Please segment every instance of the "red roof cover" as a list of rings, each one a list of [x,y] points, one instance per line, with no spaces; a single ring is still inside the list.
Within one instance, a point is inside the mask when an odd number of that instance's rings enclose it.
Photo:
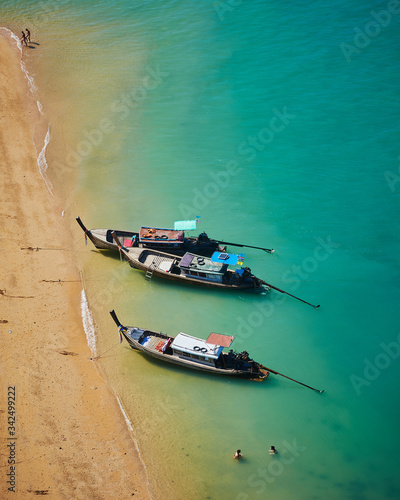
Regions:
[[[212,344],[225,347],[229,347],[232,343],[235,337],[223,334],[214,333],[210,333],[210,334],[206,342]]]

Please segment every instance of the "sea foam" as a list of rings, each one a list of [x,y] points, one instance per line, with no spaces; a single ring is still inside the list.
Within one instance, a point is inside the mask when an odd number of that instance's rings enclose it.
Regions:
[[[96,355],[96,332],[92,315],[89,306],[85,292],[83,287],[81,294],[81,311],[82,321],[87,340],[88,345],[94,358]]]
[[[46,174],[46,172],[48,168],[48,166],[46,158],[46,150],[48,145],[50,141],[50,132],[48,127],[44,142],[44,145],[38,156],[37,161],[40,173],[50,193],[54,196],[52,183],[51,183]]]
[[[145,475],[146,481],[147,491],[150,497],[151,498],[152,498],[151,494],[149,490],[149,485],[150,485],[146,466],[141,454],[140,449],[138,445],[137,439],[131,422],[129,419],[127,414],[124,409],[119,397],[116,394],[116,398],[118,402],[119,406],[124,417],[128,427],[132,435],[138,455],[143,467]]]
[[[20,53],[20,67],[28,82],[28,86],[30,95],[33,98],[38,89],[32,76],[27,69],[25,64],[22,59],[23,50],[22,49],[22,45],[19,38],[10,30],[4,27],[0,27],[0,35],[2,34],[13,42],[14,42]],[[54,196],[52,183],[51,183],[46,174],[48,167],[46,156],[46,150],[50,140],[50,131],[48,127],[44,141],[44,145],[37,157],[37,162],[40,173],[50,193]],[[39,112],[44,117],[43,107],[39,100],[36,101]]]

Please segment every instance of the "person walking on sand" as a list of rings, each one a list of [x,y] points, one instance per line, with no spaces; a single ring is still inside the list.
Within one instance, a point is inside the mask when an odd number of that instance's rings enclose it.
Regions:
[[[26,38],[27,42],[29,42],[30,44],[31,40],[31,34],[29,29],[27,27],[26,30]]]
[[[241,454],[241,450],[239,448],[234,455],[233,458],[239,460],[244,456]]]
[[[27,43],[26,33],[25,35],[24,31],[22,31],[22,36],[20,40],[21,42],[21,44],[25,44],[25,46],[29,45]]]

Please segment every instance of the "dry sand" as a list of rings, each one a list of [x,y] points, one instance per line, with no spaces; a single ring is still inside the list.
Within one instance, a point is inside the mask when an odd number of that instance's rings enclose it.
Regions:
[[[27,82],[21,70],[19,53],[7,40],[0,38],[0,153],[1,187],[0,214],[1,230],[0,313],[0,423],[1,461],[0,498],[30,498],[35,495],[46,495],[50,498],[81,499],[101,499],[150,498],[145,471],[117,401],[101,375],[88,347],[80,315],[80,295],[82,288],[79,271],[72,261],[68,228],[56,206],[57,192],[55,198],[50,194],[38,170],[37,155],[33,142],[33,122],[38,112],[33,101],[27,98]],[[12,486],[10,472],[15,474],[15,493],[7,490]]]

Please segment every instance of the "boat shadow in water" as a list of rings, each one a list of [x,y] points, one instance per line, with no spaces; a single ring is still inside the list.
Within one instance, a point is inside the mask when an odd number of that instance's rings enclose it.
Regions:
[[[220,297],[226,295],[239,297],[254,296],[264,297],[270,295],[270,290],[265,289],[264,292],[256,288],[249,288],[238,290],[227,288],[223,288],[221,294],[221,289],[209,288],[206,286],[201,286],[197,283],[176,281],[167,281],[164,279],[154,275],[151,280],[147,280],[143,275],[143,271],[131,268],[132,273],[136,273],[143,278],[145,283],[150,287],[153,282],[156,284],[157,288],[166,287],[166,293],[170,292],[172,288],[176,287],[177,290],[182,290],[200,292],[204,293],[209,296],[213,294],[217,297]]]
[[[132,354],[140,356],[144,363],[148,363],[156,370],[161,369],[159,375],[162,376],[163,372],[166,374],[170,374],[183,375],[187,378],[191,378],[195,384],[198,380],[201,384],[206,380],[211,380],[214,384],[219,383],[221,387],[226,387],[227,384],[232,384],[239,388],[244,387],[248,394],[248,390],[265,390],[266,387],[271,390],[279,388],[280,391],[285,390],[293,391],[302,390],[301,387],[294,385],[287,381],[281,380],[277,377],[269,376],[267,384],[262,383],[258,383],[258,381],[237,377],[221,376],[216,374],[208,373],[203,373],[199,371],[188,369],[183,366],[179,366],[167,363],[163,363],[162,361],[149,357],[142,353],[138,352],[132,353],[132,349],[126,345],[125,350],[129,351],[129,355],[132,356]]]

